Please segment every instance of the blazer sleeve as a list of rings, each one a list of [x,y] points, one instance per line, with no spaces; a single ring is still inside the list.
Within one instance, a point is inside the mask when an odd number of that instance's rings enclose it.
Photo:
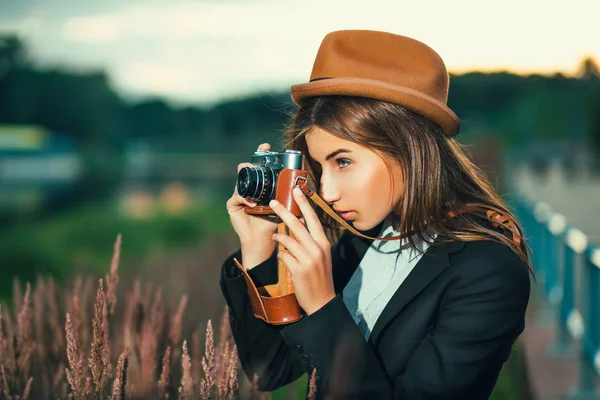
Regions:
[[[283,340],[279,332],[280,326],[268,324],[254,316],[253,311],[247,291],[247,286],[243,276],[233,262],[233,258],[237,258],[241,262],[243,257],[239,249],[227,258],[223,264],[220,279],[220,286],[229,310],[229,319],[232,335],[235,342],[242,368],[251,382],[255,374],[258,375],[258,386],[261,391],[271,391],[294,381],[306,372],[298,359],[297,354],[293,352]],[[278,282],[276,251],[268,259],[247,272],[258,287]]]
[[[232,258],[237,258],[241,263],[242,257],[241,250],[239,249],[225,260],[221,269],[220,286],[224,297],[229,309],[229,317],[232,334],[238,349],[238,355],[244,371],[250,381],[256,373],[258,376],[258,386],[261,391],[271,391],[294,381],[306,372],[310,372],[308,364],[303,361],[305,357],[298,346],[294,348],[284,341],[280,333],[283,326],[271,325],[255,317],[253,311],[247,291],[246,283],[241,273],[234,263]],[[276,250],[268,259],[248,271],[249,276],[258,287],[276,283],[278,279]],[[352,236],[346,232],[332,248],[332,265],[343,265],[346,261],[346,249]]]
[[[365,340],[339,295],[311,315],[282,329],[281,334],[285,341],[305,355],[301,360],[311,368],[315,368],[319,381],[320,398],[328,394],[334,398],[355,399],[460,399],[473,398],[472,389],[481,386],[481,381],[491,382],[490,393],[503,363],[507,359],[514,342],[524,328],[524,317],[530,291],[528,271],[518,257],[507,248],[499,258],[481,254],[469,260],[443,298],[439,317],[435,326],[424,338],[412,355],[405,370],[396,376],[388,376],[370,343]]]

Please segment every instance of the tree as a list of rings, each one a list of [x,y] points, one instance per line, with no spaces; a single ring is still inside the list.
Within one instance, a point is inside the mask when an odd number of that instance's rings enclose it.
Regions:
[[[584,59],[580,66],[578,75],[580,78],[587,79],[593,78],[600,79],[600,70],[597,63],[592,57],[587,57],[589,58]]]
[[[18,68],[22,68],[26,63],[26,51],[25,46],[19,37],[13,34],[7,34],[3,35],[0,35],[0,80],[4,76],[11,70]]]

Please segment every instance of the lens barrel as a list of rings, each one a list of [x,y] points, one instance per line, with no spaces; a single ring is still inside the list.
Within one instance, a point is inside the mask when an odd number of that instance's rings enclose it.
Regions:
[[[238,172],[237,183],[237,190],[239,195],[246,198],[250,198],[260,204],[266,204],[273,198],[274,192],[274,185],[276,177],[275,171],[269,167],[244,167]]]

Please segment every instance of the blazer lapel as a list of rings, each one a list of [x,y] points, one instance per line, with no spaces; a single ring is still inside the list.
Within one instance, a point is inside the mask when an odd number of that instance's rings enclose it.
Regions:
[[[426,252],[415,266],[384,308],[374,326],[369,338],[370,341],[375,345],[379,336],[382,331],[395,316],[399,313],[431,282],[446,269],[450,266],[450,254],[460,250],[464,247],[464,242],[453,242],[441,245],[429,247]]]

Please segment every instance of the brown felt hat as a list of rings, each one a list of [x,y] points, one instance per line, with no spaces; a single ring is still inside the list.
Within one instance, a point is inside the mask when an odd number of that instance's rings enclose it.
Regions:
[[[447,107],[449,76],[443,61],[435,51],[423,43],[408,37],[385,32],[362,30],[345,30],[332,32],[326,35],[321,44],[315,60],[309,82],[291,86],[291,99],[300,106],[305,98],[324,95],[338,95],[359,96],[386,101],[404,106],[437,122],[448,137],[456,135],[460,129],[460,120],[452,110]]]

